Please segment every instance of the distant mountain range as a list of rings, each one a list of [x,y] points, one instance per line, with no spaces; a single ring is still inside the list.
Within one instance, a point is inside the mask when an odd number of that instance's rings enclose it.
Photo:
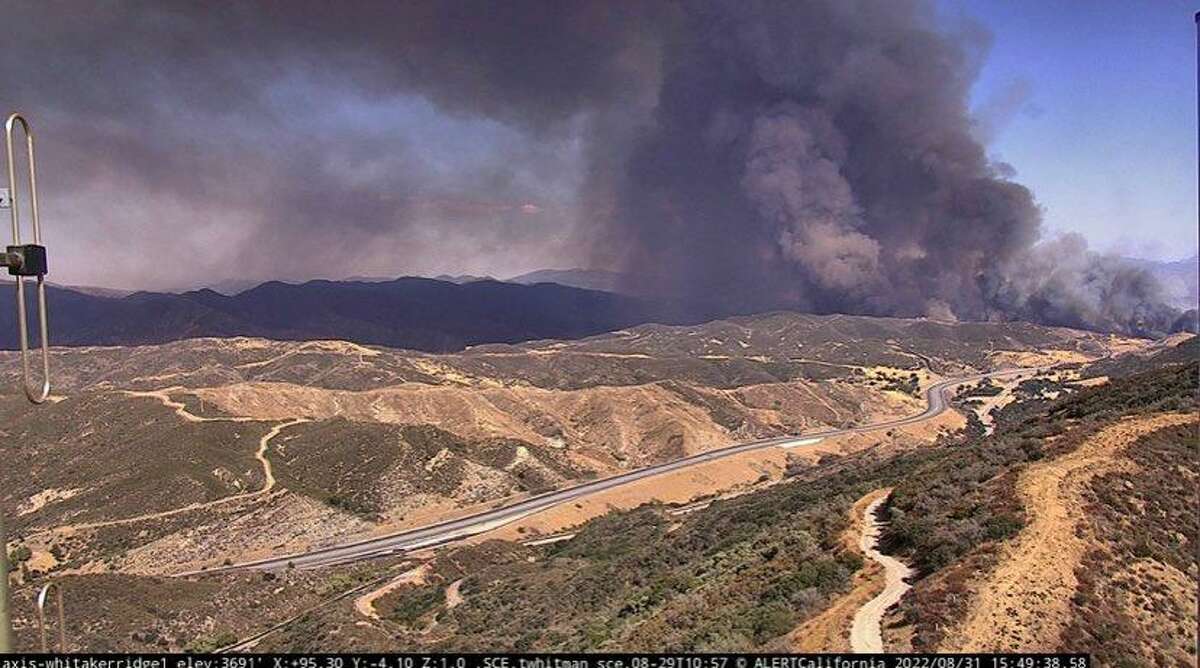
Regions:
[[[1181,309],[1196,309],[1200,304],[1200,255],[1193,255],[1192,257],[1176,261],[1167,262],[1126,258],[1134,265],[1146,269],[1157,277],[1163,286],[1168,303]]]
[[[60,288],[91,295],[109,297],[123,297],[133,293],[135,290],[128,290],[93,286],[75,285],[60,285],[50,281],[49,285],[56,288]]]
[[[226,296],[235,296],[265,283],[259,280],[229,279],[216,282],[198,289],[202,290],[206,288]],[[395,281],[398,277],[368,276],[357,275],[338,280],[345,282],[380,283]],[[465,283],[477,280],[495,280],[488,277],[478,277],[466,275],[452,276],[443,274],[433,277],[433,280],[444,281],[454,283]],[[287,281],[276,281],[284,283],[290,283]],[[128,291],[124,294],[129,294],[133,291]]]
[[[623,275],[617,272],[602,270],[572,268],[574,269],[547,269],[534,271],[509,278],[509,282],[524,284],[551,283],[586,289],[619,292],[621,288]]]
[[[538,283],[554,283],[565,286],[618,293],[622,275],[617,272],[602,270],[572,268],[570,269],[548,269],[538,270],[504,279],[503,282],[530,285]],[[230,279],[216,282],[205,287],[226,296],[234,296],[261,284],[261,282],[241,279]],[[495,281],[500,280],[493,277],[468,274],[440,274],[432,277],[433,280],[459,284],[464,284],[482,281]],[[355,282],[378,283],[395,281],[398,277],[366,276],[352,276],[341,280],[345,282]],[[123,296],[133,292],[101,288],[84,288],[67,286],[78,291],[109,296]]]
[[[1195,256],[1177,261],[1159,261],[1129,258],[1123,258],[1133,265],[1147,270],[1157,277],[1163,285],[1167,302],[1171,305],[1185,310],[1197,308],[1200,302],[1200,257]],[[631,283],[626,276],[618,272],[598,269],[567,268],[563,269],[542,269],[502,279],[504,282],[528,285],[551,283],[569,287],[610,292],[621,292]],[[213,283],[209,288],[224,295],[233,296],[257,286],[260,282],[235,279]],[[431,278],[435,280],[459,284],[500,280],[490,276],[441,274]],[[351,276],[343,281],[378,283],[395,281],[395,277]],[[108,296],[121,296],[130,292],[100,288],[74,288],[75,290]]]
[[[51,342],[56,345],[138,345],[207,336],[256,336],[285,340],[337,339],[435,352],[453,351],[482,343],[509,343],[546,338],[574,339],[645,323],[692,324],[731,314],[667,300],[618,294],[622,275],[604,270],[564,269],[529,272],[503,281],[471,275],[389,278],[364,276],[344,281],[315,280],[302,283],[226,281],[205,289],[181,293],[125,292],[103,288],[50,286]],[[1195,329],[1197,293],[1197,258],[1175,262],[1131,261],[1159,276],[1173,305],[1189,309],[1175,329]],[[0,349],[15,349],[17,342],[12,286],[0,286]]]
[[[459,284],[470,283],[480,281],[495,281],[496,279],[490,276],[478,276],[467,274],[455,275],[441,274],[434,277],[434,279]]]
[[[181,294],[140,292],[121,297],[90,294],[66,288],[49,287],[51,342],[56,345],[128,345],[157,343],[193,337],[242,335],[294,340],[335,339],[429,351],[452,351],[480,343],[508,343],[547,338],[574,339],[647,322],[684,324],[710,318],[714,314],[692,313],[674,304],[548,283],[525,285],[487,280],[463,283],[409,277],[386,281],[312,281],[297,285],[271,281],[229,297],[208,288]],[[0,286],[0,348],[17,348],[12,286]]]

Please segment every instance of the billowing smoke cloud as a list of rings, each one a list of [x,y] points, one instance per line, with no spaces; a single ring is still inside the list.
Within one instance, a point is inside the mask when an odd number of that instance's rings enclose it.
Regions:
[[[0,108],[24,108],[43,129],[43,184],[71,190],[42,203],[56,221],[72,221],[66,265],[94,267],[95,283],[197,283],[209,278],[299,278],[441,268],[463,270],[585,262],[626,272],[630,289],[676,296],[711,314],[778,308],[980,320],[1009,318],[1122,331],[1163,331],[1172,318],[1146,274],[1090,253],[1075,239],[1041,243],[1039,208],[1007,166],[990,162],[980,141],[998,120],[972,120],[965,101],[989,42],[985,31],[968,24],[948,33],[921,0],[716,0],[680,3],[573,0],[566,2],[247,3],[213,4],[27,2],[5,9],[12,30],[0,45]],[[89,258],[117,255],[122,261],[87,265]]]
[[[1102,256],[1088,250],[1086,242],[1078,235],[1068,235],[1058,239],[1044,242],[984,277],[981,286],[992,307],[1008,317],[1106,331],[1138,332],[1163,331],[1170,329],[1179,312],[1165,303],[1162,287],[1149,273],[1119,258]]]
[[[6,2],[3,19],[10,32],[0,43],[0,109],[25,111],[39,132],[43,215],[55,252],[52,278],[140,288],[180,287],[231,278],[270,279],[418,271],[529,270],[548,254],[580,261],[569,234],[575,218],[574,194],[585,178],[583,135],[595,124],[629,128],[628,115],[646,112],[656,89],[657,44],[663,21],[651,36],[639,26],[659,11],[651,7],[623,9],[600,2],[542,3],[259,3]]]
[[[967,108],[967,94],[987,44],[986,34],[967,25],[954,35],[939,30],[929,7],[920,1],[814,1],[687,4],[684,34],[668,52],[659,102],[651,125],[635,147],[613,221],[636,285],[658,285],[667,292],[747,311],[793,306],[820,311],[983,320],[1014,318],[1115,331],[1165,331],[1177,313],[1162,305],[1154,282],[1146,273],[1090,253],[1077,238],[1040,244],[1040,213],[1029,190],[1007,178],[1008,168],[990,163]]]

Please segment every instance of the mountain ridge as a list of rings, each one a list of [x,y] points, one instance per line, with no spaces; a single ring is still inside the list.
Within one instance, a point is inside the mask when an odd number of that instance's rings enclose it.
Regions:
[[[208,287],[179,294],[141,291],[121,297],[100,296],[52,286],[48,287],[52,345],[135,345],[209,336],[256,336],[286,340],[345,339],[368,344],[431,351],[450,351],[481,343],[508,343],[547,338],[577,338],[647,322],[694,323],[700,318],[679,305],[604,292],[545,283],[528,286],[489,280],[461,284],[416,277],[404,277],[385,282],[363,282],[316,280],[296,285],[272,280],[229,297]],[[13,290],[0,290],[0,348],[17,348]]]
[[[359,343],[444,353],[486,343],[513,343],[541,339],[575,339],[642,324],[686,325],[750,313],[720,311],[665,297],[639,296],[563,283],[618,282],[619,274],[586,270],[544,270],[506,280],[461,276],[447,280],[411,276],[389,279],[362,276],[360,280],[315,279],[301,283],[267,281],[231,295],[209,286],[181,293],[138,291],[126,294],[48,285],[52,345],[141,345],[201,337],[253,336],[283,340],[345,339]],[[0,349],[18,348],[13,291],[0,288]],[[1196,331],[1196,311],[1183,312],[1170,331]]]

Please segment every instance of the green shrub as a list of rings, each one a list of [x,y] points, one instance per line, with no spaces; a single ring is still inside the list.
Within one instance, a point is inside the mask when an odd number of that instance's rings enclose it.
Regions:
[[[212,634],[198,637],[192,640],[184,649],[185,652],[201,654],[208,653],[212,653],[219,649],[236,643],[238,640],[237,636],[231,631],[227,630],[219,630]]]
[[[444,595],[440,587],[429,585],[425,586],[409,586],[403,587],[383,597],[378,604],[382,614],[387,619],[407,625],[412,624],[444,600]]]

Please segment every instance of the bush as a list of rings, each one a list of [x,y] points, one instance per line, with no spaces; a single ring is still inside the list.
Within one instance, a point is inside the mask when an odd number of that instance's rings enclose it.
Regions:
[[[381,598],[378,607],[385,618],[407,625],[412,624],[444,600],[444,595],[441,588],[436,586],[406,586]]]
[[[781,604],[773,603],[755,609],[750,616],[750,630],[753,641],[757,644],[761,644],[769,640],[787,633],[795,627],[795,617],[791,610]]]
[[[238,640],[237,636],[231,631],[227,630],[220,630],[212,634],[195,638],[184,648],[184,652],[201,654],[208,653],[212,653],[219,649],[236,643]]]
[[[1019,517],[1009,514],[1002,514],[989,517],[985,524],[987,538],[994,541],[999,540],[1004,540],[1017,534],[1023,528],[1023,522]]]
[[[362,583],[361,578],[352,573],[337,573],[326,581],[323,588],[323,596],[330,596],[344,592],[353,588]]]

